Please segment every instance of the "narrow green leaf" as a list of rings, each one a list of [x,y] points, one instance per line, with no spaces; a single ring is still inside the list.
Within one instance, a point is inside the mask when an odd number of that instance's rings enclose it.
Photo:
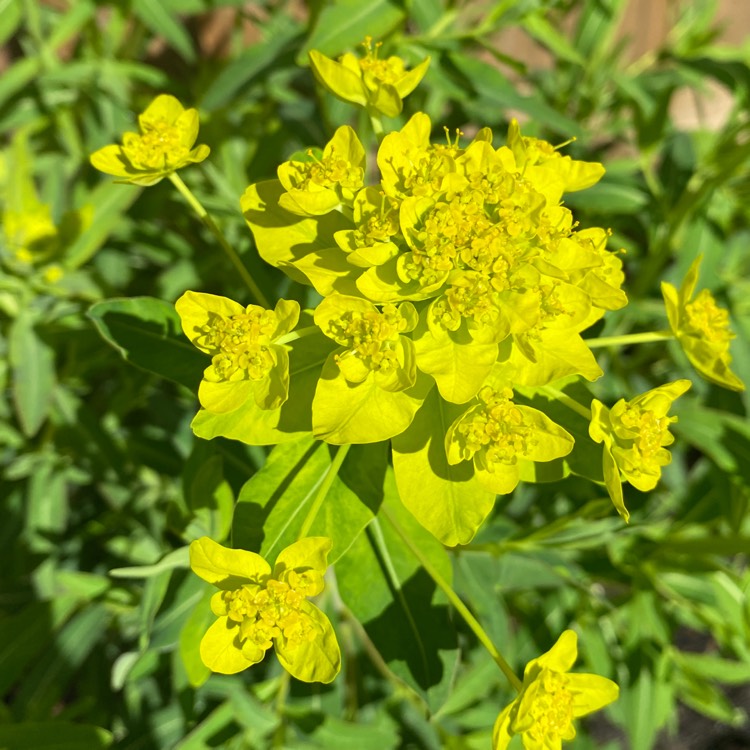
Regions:
[[[10,359],[13,371],[13,399],[17,415],[23,431],[29,437],[35,435],[46,418],[51,401],[55,382],[55,373],[54,352],[36,333],[31,314],[24,312],[12,322],[9,339]]]
[[[144,24],[154,34],[165,38],[172,48],[176,51],[188,62],[194,62],[196,58],[192,41],[183,24],[170,13],[161,0],[132,0],[132,11]]]
[[[325,6],[317,19],[316,24],[307,42],[297,57],[298,64],[306,64],[308,50],[315,49],[327,55],[337,55],[360,44],[367,35],[376,40],[381,40],[390,34],[401,22],[404,17],[404,10],[388,0],[375,0],[371,2],[363,3],[358,0],[338,0]]]
[[[15,708],[20,714],[32,720],[41,719],[48,716],[54,705],[59,701],[80,668],[103,636],[112,617],[103,604],[91,604],[73,617],[59,632],[54,640],[55,648],[44,652],[44,658],[26,675],[14,701]]]

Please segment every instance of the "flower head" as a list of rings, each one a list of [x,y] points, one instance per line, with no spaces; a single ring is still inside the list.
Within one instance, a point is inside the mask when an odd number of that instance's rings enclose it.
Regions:
[[[508,388],[497,390],[485,385],[479,392],[477,404],[471,407],[452,423],[446,435],[446,452],[449,464],[457,464],[462,461],[473,460],[478,480],[487,490],[500,494],[507,494],[515,488],[520,478],[519,461],[548,461],[567,455],[573,449],[574,441],[570,434],[550,420],[541,412],[530,407],[516,405],[512,400],[513,391]]]
[[[323,577],[332,540],[322,537],[307,537],[280,551],[273,569],[262,557],[252,552],[225,548],[206,536],[190,544],[190,565],[196,574],[220,590],[211,598],[211,610],[218,618],[205,634],[200,645],[201,660],[214,672],[234,674],[261,661],[272,645],[283,667],[300,681],[331,683],[340,670],[340,650],[331,624],[325,614],[308,600],[324,590]]]
[[[385,304],[380,311],[370,301],[339,294],[333,294],[323,300],[316,309],[314,319],[325,335],[343,347],[332,355],[345,379],[351,383],[360,383],[371,375],[380,388],[390,391],[399,391],[414,385],[416,372],[413,342],[402,334],[413,330],[417,321],[416,311],[410,302],[399,305]]]
[[[698,278],[701,255],[692,264],[679,290],[667,282],[662,282],[662,290],[670,326],[691,363],[702,377],[713,383],[732,390],[743,391],[746,385],[729,368],[731,361],[730,342],[734,335],[729,326],[729,316],[727,310],[719,307],[710,291],[704,288],[693,298]]]
[[[373,44],[372,39],[368,36],[363,44],[365,55],[359,58],[348,52],[336,61],[315,50],[311,50],[309,54],[312,69],[316,77],[322,85],[340,99],[380,112],[388,117],[395,117],[401,112],[404,98],[414,90],[424,76],[430,63],[429,56],[412,70],[407,70],[404,62],[400,57],[394,56],[383,58],[379,57],[380,43]]]
[[[600,709],[616,700],[619,694],[619,687],[609,679],[593,674],[573,674],[569,672],[577,657],[577,637],[574,631],[566,630],[548,652],[528,663],[524,671],[523,687],[517,698],[500,713],[495,724],[493,734],[493,750],[506,750],[514,734],[520,734],[525,750],[560,750],[563,740],[572,740],[576,734],[573,720]]]
[[[628,401],[620,399],[611,410],[595,399],[591,405],[592,417],[589,430],[591,438],[598,443],[604,443],[603,462],[604,480],[612,500],[620,515],[627,521],[630,515],[624,504],[620,474],[631,484],[641,491],[649,491],[655,487],[661,475],[661,468],[671,462],[671,455],[667,447],[675,441],[668,427],[678,418],[666,416],[673,402],[690,388],[691,384],[689,380],[680,380],[657,387]]]
[[[188,291],[176,303],[175,307],[181,319],[183,330],[195,346],[212,357],[211,365],[206,369],[199,390],[199,398],[202,406],[209,412],[224,413],[237,409],[252,396],[259,407],[267,410],[279,408],[287,400],[289,384],[289,366],[287,349],[277,341],[293,329],[299,319],[299,304],[295,301],[279,300],[274,310],[267,310],[256,305],[243,306],[224,297]]]
[[[156,97],[138,119],[140,133],[124,133],[122,145],[108,145],[92,154],[90,160],[93,166],[103,172],[121,178],[123,182],[146,186],[152,185],[177,170],[189,164],[203,161],[210,153],[209,146],[201,145],[193,148],[198,135],[199,121],[197,110],[184,108],[176,98],[170,95],[163,94]]]

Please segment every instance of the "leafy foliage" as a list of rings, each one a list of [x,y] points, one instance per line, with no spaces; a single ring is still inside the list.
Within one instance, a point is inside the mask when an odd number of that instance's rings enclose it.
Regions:
[[[750,63],[746,49],[721,43],[711,2],[680,2],[673,30],[659,47],[638,59],[618,33],[626,0],[453,3],[442,0],[253,5],[226,0],[42,3],[0,2],[0,217],[0,482],[4,575],[0,590],[0,748],[137,748],[489,748],[498,713],[517,698],[427,568],[452,586],[519,675],[571,627],[579,634],[581,671],[617,680],[621,698],[578,730],[574,747],[647,750],[682,732],[677,705],[742,732],[746,718],[727,688],[748,682],[749,429],[747,392],[719,387],[750,381],[748,198]],[[368,375],[362,381],[395,424],[343,456],[308,435],[336,436],[343,387],[331,365],[352,344],[324,330],[388,258],[389,249],[355,242],[356,224],[382,205],[377,183],[366,115],[315,84],[309,50],[324,82],[333,61],[369,36],[384,40],[383,59],[395,56],[423,79],[412,92],[359,76],[355,95],[390,117],[387,130],[399,135],[418,125],[430,144],[440,143],[439,126],[465,129],[464,144],[488,161],[486,125],[522,159],[513,117],[520,119],[524,135],[566,145],[570,165],[604,163],[606,174],[569,173],[565,202],[582,228],[603,227],[624,268],[628,304],[597,286],[605,317],[548,338],[547,351],[584,330],[591,341],[590,381],[558,380],[550,393],[529,372],[512,396],[517,412],[557,447],[521,465],[516,489],[495,499],[496,485],[480,481],[481,456],[451,464],[444,439],[479,414],[475,398],[498,355],[498,340],[473,340],[468,358],[461,352],[469,334],[430,330],[424,311],[433,303],[389,276],[373,281],[406,325],[391,339],[424,370],[403,367],[385,389]],[[213,621],[210,586],[189,571],[188,545],[203,537],[273,559],[296,541],[327,477],[332,478],[308,534],[332,540],[325,596],[316,603],[341,643],[343,675],[327,686],[290,683],[276,660],[266,659],[240,675],[212,675],[200,658],[200,642]],[[224,255],[209,222],[214,222],[266,298],[288,300],[274,332],[275,360],[262,387],[241,394],[246,409],[196,413],[197,400],[221,398],[200,384],[213,360],[184,337],[173,303],[188,290],[200,290],[191,300],[228,298],[245,314],[253,304],[240,274]],[[583,415],[565,403],[613,405],[687,378],[694,384],[670,409],[671,461],[650,493],[616,480],[631,521],[626,527],[606,495],[613,482]],[[113,184],[89,166],[88,156],[138,129],[134,117],[164,92],[184,103],[185,150],[193,149],[191,107],[200,114],[202,152],[173,164],[213,218],[201,224],[167,179],[150,186]],[[358,172],[308,203],[298,186],[334,138]],[[680,125],[673,113],[683,91],[702,96],[718,87],[732,103],[724,122]],[[725,310],[735,335],[700,348],[697,305]],[[554,62],[546,67],[515,59],[503,35],[513,30],[535,41]],[[413,245],[429,205],[417,203],[397,229]],[[292,308],[312,334],[290,339]],[[417,560],[388,519],[403,529],[425,558]],[[351,215],[322,211],[333,202],[352,201]],[[390,135],[379,170],[403,145]],[[373,421],[366,399],[359,413],[363,425]],[[507,324],[523,329],[523,305]],[[419,392],[426,371],[438,386]],[[263,409],[286,391],[279,409]],[[643,333],[624,346],[613,339]]]

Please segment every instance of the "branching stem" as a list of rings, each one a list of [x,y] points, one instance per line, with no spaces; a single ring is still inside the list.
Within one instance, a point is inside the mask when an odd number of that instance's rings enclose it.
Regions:
[[[264,308],[270,308],[269,302],[250,274],[237,253],[228,242],[224,235],[205,208],[176,172],[169,175],[169,179],[193,209],[202,222],[213,234],[248,288],[255,301]]]
[[[390,524],[435,583],[446,595],[454,608],[464,620],[488,652],[515,690],[520,693],[523,686],[520,680],[482,627],[450,585],[435,568],[429,560],[401,527],[387,508],[381,506],[380,513]]]

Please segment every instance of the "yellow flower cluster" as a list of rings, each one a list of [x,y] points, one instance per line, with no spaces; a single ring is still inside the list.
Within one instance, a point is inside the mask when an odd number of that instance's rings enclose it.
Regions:
[[[212,671],[227,674],[239,672],[263,659],[266,652],[273,646],[282,665],[297,679],[307,682],[331,682],[340,671],[340,652],[332,626],[326,615],[307,600],[323,592],[323,578],[331,545],[330,538],[308,537],[289,546],[280,553],[273,569],[261,556],[248,551],[225,548],[205,536],[190,544],[190,564],[195,573],[219,589],[211,600],[211,609],[218,619],[207,631],[200,644],[201,659]]]
[[[560,750],[563,740],[575,739],[576,733],[573,720],[600,709],[617,699],[619,694],[619,687],[609,679],[594,674],[573,674],[569,672],[577,657],[577,634],[571,630],[566,630],[548,652],[528,663],[525,669],[522,689],[518,697],[501,712],[496,721],[493,733],[493,750],[507,750],[514,735],[521,735],[524,750]]]
[[[727,311],[717,306],[715,299],[709,290],[703,288],[693,300],[702,258],[700,255],[691,266],[679,291],[672,285],[666,282],[662,282],[662,291],[670,325],[692,365],[707,380],[723,387],[737,391],[745,390],[744,382],[730,369],[731,357],[729,350],[730,343],[734,335],[729,327],[729,315]]]
[[[628,401],[621,399],[610,410],[597,400],[592,401],[592,418],[589,430],[592,440],[604,444],[603,461],[604,479],[614,505],[627,522],[629,515],[624,503],[620,474],[631,484],[641,491],[649,491],[655,487],[659,479],[662,467],[670,463],[671,455],[666,447],[675,441],[669,430],[670,424],[676,421],[676,417],[668,417],[667,413],[676,399],[690,388],[691,384],[689,380],[679,380],[651,390]]]
[[[168,175],[189,164],[203,161],[211,153],[207,145],[194,146],[198,134],[199,122],[197,110],[184,108],[176,98],[170,95],[163,94],[156,97],[138,118],[139,133],[125,132],[122,145],[108,145],[92,154],[90,158],[92,165],[104,173],[118,177],[124,182],[145,186],[153,185]]]

